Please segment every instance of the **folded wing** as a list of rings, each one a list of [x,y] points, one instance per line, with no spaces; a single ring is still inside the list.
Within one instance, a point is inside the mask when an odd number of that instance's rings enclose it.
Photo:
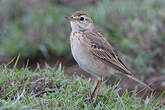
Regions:
[[[112,67],[113,67],[124,74],[127,74],[132,75],[130,71],[127,68],[122,61],[114,51],[113,47],[109,44],[109,43],[102,35],[97,32],[91,33],[93,32],[88,32],[90,33],[86,33],[85,36],[85,37],[89,39],[90,43],[90,51],[95,57],[96,58],[109,65]]]

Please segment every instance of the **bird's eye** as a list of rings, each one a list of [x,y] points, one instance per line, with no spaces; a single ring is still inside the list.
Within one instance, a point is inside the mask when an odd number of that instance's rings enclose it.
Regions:
[[[83,21],[84,19],[84,17],[80,17],[80,21]]]

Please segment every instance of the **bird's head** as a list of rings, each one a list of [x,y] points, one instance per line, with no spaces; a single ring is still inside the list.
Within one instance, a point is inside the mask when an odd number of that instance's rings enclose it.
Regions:
[[[93,20],[92,22],[92,20],[86,12],[81,11],[77,11],[71,16],[66,16],[65,18],[70,21],[71,25],[72,31],[90,31],[94,30]]]

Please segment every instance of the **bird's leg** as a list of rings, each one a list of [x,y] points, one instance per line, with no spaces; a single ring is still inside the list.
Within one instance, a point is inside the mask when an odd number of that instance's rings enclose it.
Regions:
[[[98,80],[93,92],[92,93],[91,97],[93,101],[94,98],[94,103],[97,99],[97,97],[99,93],[101,84],[102,82],[102,78],[100,77],[98,77]]]

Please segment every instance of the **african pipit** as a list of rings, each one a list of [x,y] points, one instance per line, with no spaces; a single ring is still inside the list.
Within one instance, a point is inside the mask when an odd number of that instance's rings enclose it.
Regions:
[[[71,16],[64,17],[70,21],[72,30],[70,37],[71,47],[72,54],[74,58],[81,68],[87,72],[93,75],[97,76],[98,80],[95,88],[92,94],[92,96],[96,96],[98,92],[102,81],[102,77],[119,73],[122,75],[126,76],[138,82],[148,88],[151,89],[149,86],[132,76],[132,74],[127,68],[125,65],[117,55],[114,50],[110,43],[105,39],[103,35],[98,32],[95,28],[92,20],[86,12],[81,11],[77,11]]]

